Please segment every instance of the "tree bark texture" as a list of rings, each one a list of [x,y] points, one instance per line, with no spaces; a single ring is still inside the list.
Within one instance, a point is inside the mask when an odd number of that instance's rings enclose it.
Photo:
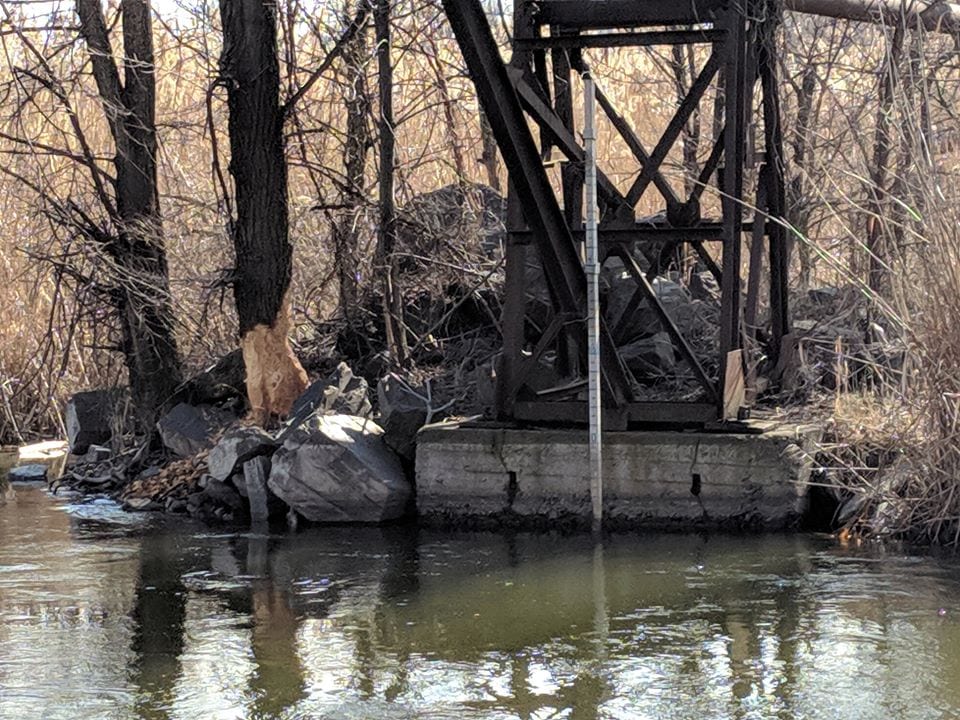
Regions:
[[[498,194],[502,194],[502,187],[499,174],[499,165],[498,150],[492,129],[484,111],[481,107],[479,111],[482,147],[481,162],[486,172],[488,185],[495,190]]]
[[[236,214],[233,236],[236,257],[234,292],[247,377],[247,389],[253,417],[263,423],[272,416],[285,416],[306,385],[307,376],[289,345],[289,307],[286,300],[292,273],[292,249],[288,235],[287,172],[283,133],[284,114],[279,102],[280,87],[275,4],[266,0],[219,0],[224,40],[220,63],[220,79],[228,92],[228,117],[231,155],[230,172],[234,179]]]
[[[869,196],[867,212],[868,285],[873,292],[880,293],[886,289],[889,272],[889,228],[885,220],[885,211],[889,204],[888,178],[892,145],[893,101],[897,86],[898,68],[902,53],[904,30],[901,25],[894,30],[881,70],[878,92],[879,98],[871,174],[871,186],[868,190]]]
[[[124,353],[133,397],[141,429],[150,433],[159,413],[172,399],[183,377],[176,342],[157,186],[155,108],[155,80],[150,1],[146,0],[121,0],[124,55],[122,81],[115,60],[99,0],[76,0],[81,34],[89,49],[93,73],[115,145],[115,221],[120,232],[104,248],[117,265],[116,303],[120,314]]]
[[[407,346],[398,268],[395,256],[396,222],[394,195],[395,171],[395,143],[393,109],[393,69],[391,51],[390,0],[377,0],[374,11],[374,16],[378,63],[378,81],[380,108],[379,134],[380,140],[380,217],[377,253],[382,274],[384,319],[388,349],[393,363],[401,367],[406,362]]]
[[[785,0],[785,9],[803,13],[843,19],[891,25],[905,24],[910,28],[921,27],[927,31],[953,34],[960,30],[960,4],[938,0],[919,0],[915,2],[904,0]]]
[[[347,321],[352,321],[357,302],[357,272],[359,265],[359,217],[365,201],[364,192],[367,164],[367,155],[371,145],[370,118],[371,103],[366,76],[366,63],[369,51],[367,30],[365,24],[344,48],[342,52],[346,91],[344,100],[347,131],[344,144],[344,167],[346,186],[342,194],[342,209],[334,225],[335,241],[335,261],[338,275],[341,312]]]

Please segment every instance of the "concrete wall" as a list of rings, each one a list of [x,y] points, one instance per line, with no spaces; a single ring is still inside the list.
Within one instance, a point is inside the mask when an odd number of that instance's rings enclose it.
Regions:
[[[780,428],[759,435],[680,432],[616,432],[604,434],[604,513],[611,526],[759,526],[778,529],[794,522],[802,511],[812,460],[809,450],[816,432],[813,428]],[[424,428],[418,437],[416,471],[419,514],[427,521],[506,520],[557,520],[588,521],[592,512],[589,492],[587,432],[572,430],[522,430],[438,425]],[[699,475],[699,494],[694,494],[695,477]]]

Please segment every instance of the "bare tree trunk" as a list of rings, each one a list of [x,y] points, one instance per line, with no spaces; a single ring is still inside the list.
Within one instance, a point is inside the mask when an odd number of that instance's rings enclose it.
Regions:
[[[120,234],[105,247],[121,271],[115,295],[120,314],[124,352],[133,397],[142,431],[152,432],[156,417],[172,399],[182,379],[179,355],[176,343],[157,187],[154,60],[150,0],[121,0],[124,53],[123,80],[113,59],[110,41],[99,0],[76,0],[81,34],[88,46],[95,80],[116,148],[116,217]]]
[[[499,172],[498,148],[489,122],[484,111],[480,107],[479,112],[482,147],[481,161],[486,171],[488,185],[502,195],[502,187]]]
[[[344,165],[346,185],[342,200],[343,207],[334,224],[335,246],[335,260],[339,286],[340,310],[348,323],[357,304],[357,270],[359,263],[359,240],[358,217],[362,209],[366,172],[367,154],[371,144],[369,117],[371,105],[367,84],[365,63],[368,56],[367,31],[365,25],[343,50],[344,70],[346,77],[347,90],[344,103],[347,116],[344,150]]]
[[[458,184],[466,183],[467,177],[466,164],[463,155],[460,138],[457,132],[454,111],[454,101],[451,95],[448,82],[443,70],[440,53],[434,34],[428,31],[425,36],[424,40],[430,47],[430,52],[425,56],[433,71],[437,89],[440,95],[446,127],[446,132],[454,162],[454,167]]]
[[[402,300],[398,279],[398,269],[395,255],[396,225],[394,200],[395,160],[395,143],[393,109],[393,70],[391,52],[390,0],[377,0],[374,11],[378,64],[378,77],[380,108],[379,136],[380,140],[380,218],[377,255],[383,276],[383,299],[385,328],[388,348],[392,361],[398,366],[406,363],[407,349]]]
[[[287,170],[283,132],[284,114],[280,106],[275,4],[266,0],[219,0],[224,39],[220,65],[220,81],[227,87],[231,154],[230,171],[234,179],[237,215],[234,225],[233,239],[236,255],[234,290],[252,416],[260,422],[289,413],[293,402],[306,387],[308,377],[293,352],[288,339],[290,309],[286,297],[292,274],[292,250],[288,236]]]
[[[868,284],[871,290],[879,294],[885,288],[888,272],[887,229],[883,217],[887,203],[887,183],[892,145],[891,133],[893,101],[899,62],[902,52],[904,29],[902,25],[897,25],[885,57],[879,84],[879,100],[871,176],[870,199],[868,203],[867,232],[868,268]]]
[[[909,41],[908,61],[899,83],[903,90],[901,102],[904,111],[898,134],[898,156],[895,176],[893,180],[890,193],[893,201],[890,209],[893,240],[892,252],[901,260],[905,250],[909,219],[906,207],[914,207],[922,216],[923,210],[923,193],[913,193],[913,168],[917,167],[918,141],[926,127],[926,112],[923,87],[924,77],[922,53],[923,39],[921,33],[913,32]],[[917,90],[922,94],[917,108]]]
[[[797,104],[797,117],[793,143],[793,155],[794,175],[787,187],[788,199],[786,211],[788,220],[793,228],[804,237],[808,236],[810,215],[806,191],[806,175],[811,164],[812,146],[812,130],[815,125],[813,102],[817,86],[817,69],[812,63],[804,71],[798,91]],[[801,291],[806,291],[809,287],[812,269],[811,249],[806,242],[796,243],[792,232],[788,239],[792,250],[796,246],[800,269],[798,284]]]
[[[701,138],[701,118],[699,105],[692,114],[688,122],[684,124],[682,132],[682,149],[684,180],[684,189],[687,197],[693,192],[700,170],[697,157]],[[675,44],[672,48],[672,56],[670,64],[674,77],[677,102],[682,102],[687,93],[688,85],[696,75],[694,51],[692,46],[683,47]]]

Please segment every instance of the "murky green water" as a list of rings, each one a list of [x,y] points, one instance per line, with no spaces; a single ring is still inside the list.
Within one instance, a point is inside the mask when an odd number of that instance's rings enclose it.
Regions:
[[[588,537],[504,536],[353,528],[311,530],[294,535],[217,534],[196,526],[154,523],[103,504],[69,505],[34,489],[19,488],[17,501],[0,509],[0,719],[37,718],[801,718],[960,718],[960,563],[841,548],[811,537],[613,537],[600,549]]]

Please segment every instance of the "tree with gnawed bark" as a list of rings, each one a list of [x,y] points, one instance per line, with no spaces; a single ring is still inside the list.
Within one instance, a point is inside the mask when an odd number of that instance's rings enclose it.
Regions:
[[[289,344],[289,308],[286,298],[292,275],[292,248],[288,235],[287,168],[283,133],[284,111],[279,102],[280,84],[275,4],[264,0],[220,0],[220,7],[224,38],[220,62],[220,82],[227,88],[231,158],[229,168],[234,181],[236,215],[231,224],[236,258],[233,285],[241,343],[247,375],[247,391],[253,417],[261,421],[288,414],[295,399],[306,386],[307,376]]]
[[[369,8],[367,1],[360,2],[356,15],[332,48],[301,84],[292,79],[289,97],[281,104],[277,27],[277,5],[269,0],[220,0],[223,39],[218,82],[227,88],[228,117],[231,155],[230,172],[234,181],[236,216],[230,223],[236,258],[233,285],[246,373],[247,391],[253,417],[260,421],[288,414],[293,402],[306,386],[307,377],[289,342],[290,308],[286,297],[292,274],[292,248],[289,240],[288,181],[284,128],[285,121],[295,115],[296,105],[364,29]]]

